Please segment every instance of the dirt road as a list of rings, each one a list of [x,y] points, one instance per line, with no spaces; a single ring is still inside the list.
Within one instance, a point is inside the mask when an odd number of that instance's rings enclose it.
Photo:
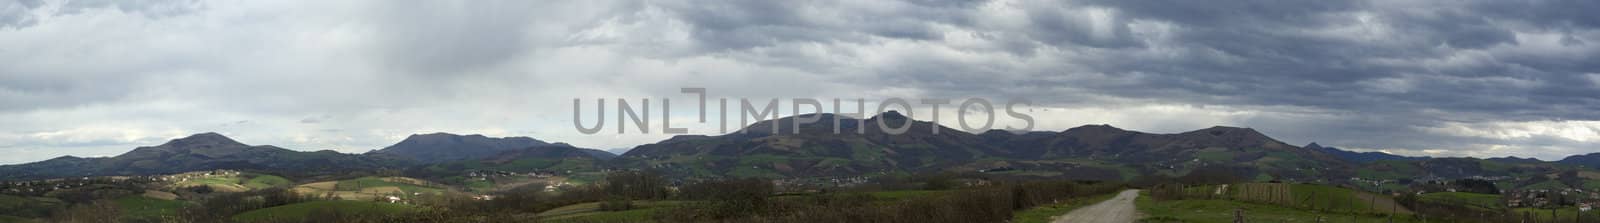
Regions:
[[[1131,223],[1137,220],[1137,212],[1134,201],[1139,195],[1138,190],[1126,190],[1111,199],[1089,206],[1074,210],[1065,215],[1055,218],[1054,223]]]

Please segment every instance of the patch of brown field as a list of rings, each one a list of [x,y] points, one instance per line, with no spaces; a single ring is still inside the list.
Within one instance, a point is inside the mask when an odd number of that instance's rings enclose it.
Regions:
[[[416,185],[430,185],[428,181],[417,179],[405,177],[385,177],[381,179],[387,182],[402,183]]]
[[[373,194],[362,193],[350,191],[337,191],[332,193],[334,196],[340,199],[347,200],[371,200],[377,196]]]
[[[1595,179],[1600,180],[1600,172],[1594,171],[1583,171],[1579,172],[1579,178]]]
[[[178,198],[178,195],[168,192],[152,190],[146,190],[143,196],[150,198],[164,200],[174,200]]]
[[[297,186],[296,188],[305,188],[315,190],[327,191],[331,191],[336,189],[337,181],[328,181],[324,182],[309,183]]]
[[[391,186],[386,186],[382,187],[373,187],[365,188],[361,189],[360,193],[375,194],[386,194],[399,193],[403,193],[404,191],[397,187]]]
[[[214,191],[233,193],[249,191],[250,188],[235,184],[221,185],[214,184],[210,184],[205,186],[211,187]]]
[[[532,178],[496,184],[491,190],[494,191],[504,191],[513,189],[536,183],[543,183],[547,185],[555,185],[565,181],[567,179],[564,177],[550,177],[543,179],[532,179]]]

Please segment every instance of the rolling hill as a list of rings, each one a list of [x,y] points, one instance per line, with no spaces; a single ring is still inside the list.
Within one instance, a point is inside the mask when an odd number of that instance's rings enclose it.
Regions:
[[[88,176],[129,175],[148,175],[222,169],[246,170],[273,173],[299,175],[334,174],[357,170],[368,170],[409,166],[409,162],[378,156],[368,156],[340,153],[327,150],[312,152],[295,151],[272,146],[252,146],[243,144],[216,133],[203,133],[169,141],[162,145],[138,148],[118,156],[103,158],[81,158],[67,156],[34,163],[0,166],[0,180],[20,180]]]
[[[1346,161],[1356,163],[1370,163],[1378,161],[1395,160],[1425,160],[1430,157],[1412,157],[1396,155],[1382,152],[1356,152],[1344,150],[1333,147],[1324,147],[1314,142],[1304,146],[1304,148],[1332,155]]]
[[[1600,169],[1600,153],[1589,153],[1591,154],[1586,154],[1570,156],[1556,162],[1559,163],[1587,167],[1593,169]]]
[[[1105,125],[1082,126],[1059,132],[1033,132],[1018,134],[1001,131],[972,134],[927,122],[912,120],[892,110],[864,120],[828,114],[811,114],[765,121],[745,127],[744,131],[718,136],[679,136],[654,144],[642,145],[615,159],[614,165],[622,167],[656,168],[683,175],[749,177],[794,177],[856,175],[896,172],[1002,170],[997,172],[1043,177],[1101,179],[1126,179],[1145,174],[1183,175],[1194,169],[1209,166],[1239,167],[1235,173],[1248,178],[1316,178],[1320,172],[1334,170],[1351,164],[1328,154],[1282,143],[1249,128],[1217,127],[1175,134],[1156,134],[1128,131]],[[878,125],[879,120],[895,127],[910,121],[906,134],[891,134]],[[821,118],[821,122],[795,124],[796,118]],[[834,135],[834,117],[841,120],[837,128],[843,133]]]

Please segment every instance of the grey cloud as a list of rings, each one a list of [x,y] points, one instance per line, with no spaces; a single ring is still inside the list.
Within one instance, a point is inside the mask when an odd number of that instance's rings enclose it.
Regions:
[[[737,1],[423,2],[360,2],[264,9],[228,8],[228,3],[180,1],[69,1],[53,16],[72,17],[112,10],[138,13],[150,27],[180,29],[161,24],[200,12],[244,12],[250,16],[215,15],[225,28],[115,44],[98,36],[150,37],[162,34],[127,31],[45,33],[41,28],[63,20],[40,20],[31,14],[50,1],[0,1],[0,39],[27,41],[72,39],[81,44],[58,48],[0,46],[0,125],[0,133],[74,128],[68,124],[122,119],[110,110],[135,110],[124,114],[144,120],[132,127],[175,131],[211,128],[230,121],[253,120],[250,127],[224,130],[263,134],[262,139],[281,140],[292,134],[335,133],[359,145],[383,145],[389,137],[425,130],[535,129],[548,134],[567,132],[559,110],[547,112],[543,103],[579,97],[640,97],[644,94],[675,95],[677,87],[702,86],[728,97],[855,96],[893,90],[941,98],[1030,98],[1044,106],[1113,108],[1146,104],[1217,105],[1262,113],[1223,124],[1254,126],[1288,141],[1371,148],[1484,150],[1483,144],[1565,149],[1583,147],[1583,142],[1542,138],[1512,140],[1442,134],[1423,130],[1450,124],[1505,121],[1600,120],[1600,88],[1597,84],[1600,24],[1594,1],[1536,0],[1488,1],[1050,1]],[[553,139],[577,144],[620,141],[610,138]],[[85,121],[31,120],[54,116]],[[306,17],[278,17],[289,12],[305,13]],[[84,67],[62,61],[103,63]]]
[[[381,65],[398,67],[392,71],[433,75],[442,74],[454,74],[466,70],[496,65],[504,62],[520,53],[528,46],[526,25],[530,22],[538,22],[541,2],[506,1],[475,5],[463,2],[434,2],[430,1],[401,4],[380,4],[379,14],[377,19],[383,51],[379,55],[390,59]]]
[[[1443,122],[1570,120],[1599,120],[1600,90],[1593,87],[1586,74],[1600,72],[1600,66],[1590,62],[1600,50],[1580,44],[1594,38],[1594,13],[1578,13],[1592,2],[1536,1],[1471,1],[1459,4],[1441,3],[1432,8],[1392,8],[1385,2],[1349,1],[1049,1],[1020,3],[1024,13],[999,16],[1028,18],[1028,28],[1012,29],[981,23],[974,13],[899,13],[881,21],[910,21],[900,27],[952,26],[1017,43],[1000,52],[976,52],[1025,60],[1039,58],[1040,50],[1060,50],[1070,53],[1060,65],[1014,64],[986,64],[928,55],[907,55],[889,64],[867,65],[875,78],[863,81],[866,88],[885,83],[914,86],[938,97],[984,95],[999,96],[1032,95],[1048,102],[1091,106],[1105,97],[1150,101],[1248,106],[1289,105],[1354,114],[1332,121],[1309,123],[1284,120],[1258,120],[1245,123],[1311,129],[1297,138],[1330,137],[1325,141],[1375,147],[1384,143],[1412,148],[1471,148],[1473,144],[1532,143],[1448,136],[1410,130],[1410,126],[1431,126]],[[757,46],[779,49],[790,43],[860,42],[861,35],[915,42],[942,41],[934,35],[896,35],[876,28],[883,22],[820,24],[797,14],[807,8],[782,5],[796,2],[694,6],[687,14],[685,20],[697,26],[700,41],[736,50]],[[1553,31],[1561,32],[1560,45],[1572,47],[1576,55],[1509,52],[1538,44],[1516,34]],[[1170,40],[1141,39],[1129,28],[1134,21],[1160,21],[1175,27]],[[1110,8],[1109,18],[1096,22],[1082,16],[1084,6]],[[1375,91],[1370,84],[1385,81],[1402,84],[1395,92]],[[1317,33],[1372,25],[1375,33]],[[1112,23],[1098,34],[1091,32],[1093,22]],[[957,5],[958,10],[977,11],[981,4]]]
[[[31,13],[32,10],[43,4],[40,0],[16,0],[12,1],[0,2],[0,28],[6,28],[25,27],[33,25],[37,19]]]

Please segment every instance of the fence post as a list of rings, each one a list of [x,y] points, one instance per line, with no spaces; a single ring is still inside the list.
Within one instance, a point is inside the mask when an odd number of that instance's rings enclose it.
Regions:
[[[1239,208],[1237,206],[1234,213],[1235,217],[1233,222],[1236,223],[1245,223],[1243,212],[1242,208]]]

